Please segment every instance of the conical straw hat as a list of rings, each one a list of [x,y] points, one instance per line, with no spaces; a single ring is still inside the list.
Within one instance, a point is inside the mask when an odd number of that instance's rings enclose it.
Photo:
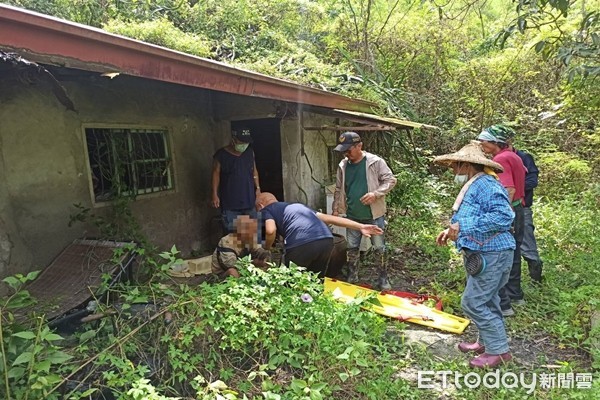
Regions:
[[[454,162],[466,162],[486,166],[491,168],[498,172],[502,172],[503,168],[500,164],[488,159],[483,151],[479,142],[477,141],[471,141],[471,142],[456,152],[435,157],[432,163],[443,166],[451,167]]]

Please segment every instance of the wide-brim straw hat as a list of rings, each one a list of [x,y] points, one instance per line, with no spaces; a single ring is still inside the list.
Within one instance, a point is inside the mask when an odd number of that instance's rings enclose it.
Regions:
[[[451,167],[453,163],[460,162],[466,162],[474,164],[477,164],[489,167],[493,169],[497,172],[503,172],[503,167],[498,163],[487,158],[481,147],[480,142],[476,141],[471,141],[471,142],[456,152],[435,157],[432,163],[443,166]]]

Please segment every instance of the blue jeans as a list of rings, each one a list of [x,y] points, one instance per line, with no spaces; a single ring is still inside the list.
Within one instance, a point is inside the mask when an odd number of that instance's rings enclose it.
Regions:
[[[462,296],[461,305],[464,312],[473,322],[479,330],[479,340],[486,348],[486,353],[494,355],[506,353],[509,349],[504,322],[500,306],[499,290],[507,283],[513,262],[514,250],[503,250],[505,251],[483,252],[482,254],[486,262],[486,269],[477,276],[468,276],[466,286]]]
[[[347,228],[346,233],[346,237],[348,250],[355,250],[359,249],[362,237],[362,233],[360,231]],[[384,251],[385,247],[384,234],[380,235],[372,235],[370,239],[373,246],[376,251],[380,252]],[[385,220],[383,216],[373,220],[353,220],[363,224],[370,224],[377,225],[380,229],[385,229]]]

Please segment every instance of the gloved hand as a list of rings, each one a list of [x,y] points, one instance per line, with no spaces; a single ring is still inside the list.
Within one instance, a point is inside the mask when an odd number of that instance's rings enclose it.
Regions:
[[[259,268],[265,270],[272,266],[268,263],[271,261],[271,252],[262,248],[258,248],[253,250],[252,250],[251,254],[252,258],[252,264]]]
[[[259,260],[269,262],[271,258],[271,252],[262,248],[258,248],[253,250],[252,249],[251,255],[253,260]]]

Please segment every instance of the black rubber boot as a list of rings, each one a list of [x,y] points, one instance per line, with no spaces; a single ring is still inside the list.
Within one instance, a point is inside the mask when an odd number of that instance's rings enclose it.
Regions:
[[[348,283],[357,283],[359,279],[358,272],[360,255],[358,249],[349,249],[348,252],[348,274],[346,279]]]
[[[528,264],[528,266],[529,274],[533,282],[540,284],[542,283],[542,275],[543,263],[540,259],[540,261],[526,260]]]
[[[387,270],[387,261],[385,255],[385,251],[377,251],[376,253],[378,256],[379,265],[378,270],[379,273],[377,285],[379,290],[391,290],[391,284],[388,277]]]

